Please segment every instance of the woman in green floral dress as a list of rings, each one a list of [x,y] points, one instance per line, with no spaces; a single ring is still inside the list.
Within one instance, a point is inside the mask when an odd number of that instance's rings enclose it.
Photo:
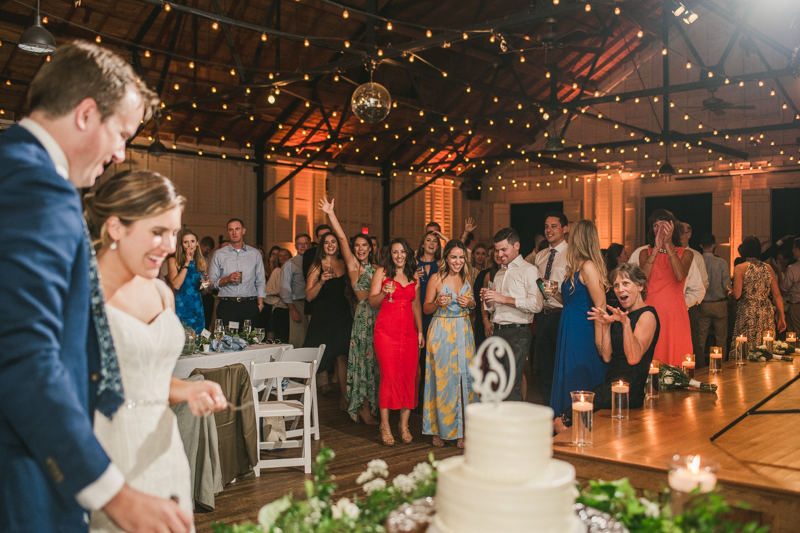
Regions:
[[[347,365],[347,397],[340,400],[340,407],[347,412],[356,423],[362,418],[366,424],[377,425],[379,378],[378,366],[373,344],[374,321],[378,310],[370,307],[368,298],[375,267],[372,263],[372,244],[368,235],[358,234],[353,239],[353,251],[351,252],[347,238],[334,213],[334,199],[329,202],[326,197],[319,201],[319,208],[328,214],[331,225],[340,241],[340,246],[348,271],[354,292],[358,301],[353,322]]]

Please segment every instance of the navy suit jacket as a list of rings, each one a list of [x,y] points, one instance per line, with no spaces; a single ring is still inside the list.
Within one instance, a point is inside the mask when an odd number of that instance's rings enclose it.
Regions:
[[[91,315],[88,247],[84,235],[80,197],[72,183],[60,176],[44,147],[25,129],[16,125],[0,135],[0,278],[3,284],[0,311],[0,531],[7,533],[42,531],[86,532],[85,512],[78,504],[74,496],[106,471],[110,460],[93,434],[91,414],[94,409],[95,381],[99,371],[99,349]]]

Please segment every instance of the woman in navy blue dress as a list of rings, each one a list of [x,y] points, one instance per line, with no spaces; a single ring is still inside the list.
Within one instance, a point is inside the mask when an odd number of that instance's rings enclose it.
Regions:
[[[204,329],[205,321],[201,294],[201,290],[205,288],[203,278],[207,273],[206,263],[199,248],[197,235],[193,231],[186,229],[179,234],[178,240],[180,244],[177,248],[175,255],[168,260],[169,276],[170,283],[176,292],[175,297],[176,313],[185,326],[190,327],[199,332]]]
[[[571,402],[570,392],[578,390],[591,390],[604,381],[607,365],[600,356],[598,350],[601,341],[600,326],[589,321],[589,314],[592,308],[606,309],[606,297],[607,275],[599,244],[597,229],[593,222],[581,219],[572,227],[567,255],[567,266],[565,278],[558,293],[553,296],[563,302],[557,345],[555,370],[550,402],[550,407],[559,415]]]

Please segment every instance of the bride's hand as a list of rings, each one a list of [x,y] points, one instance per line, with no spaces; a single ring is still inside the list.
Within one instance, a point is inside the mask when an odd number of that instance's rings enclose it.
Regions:
[[[205,380],[207,381],[193,382],[188,390],[187,398],[187,402],[192,413],[199,418],[227,408],[227,401],[219,384],[213,381]]]

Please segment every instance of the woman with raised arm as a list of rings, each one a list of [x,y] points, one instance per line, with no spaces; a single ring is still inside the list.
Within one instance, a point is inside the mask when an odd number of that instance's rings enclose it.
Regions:
[[[204,329],[205,321],[202,303],[201,291],[207,288],[207,277],[205,287],[201,277],[208,274],[206,263],[199,248],[197,236],[192,230],[185,229],[179,234],[178,241],[179,245],[174,255],[168,258],[169,280],[175,292],[175,303],[176,313],[183,324],[199,333]]]
[[[683,233],[683,226],[670,211],[659,209],[650,215],[647,222],[649,247],[641,251],[639,257],[639,264],[648,280],[648,303],[656,309],[660,320],[665,325],[665,331],[656,347],[654,358],[671,365],[678,366],[683,358],[683,353],[693,353],[693,348],[690,321],[684,295],[685,281],[693,261],[692,250],[681,248],[681,237]]]
[[[314,311],[310,321],[303,347],[318,347],[324,343],[326,347],[318,368],[318,373],[326,372],[330,374],[336,373],[341,390],[340,410],[347,411],[346,388],[347,356],[350,345],[350,334],[353,322],[350,302],[352,294],[345,264],[337,236],[328,231],[322,237],[306,279],[306,300],[314,302]]]
[[[443,440],[457,440],[457,446],[463,449],[464,425],[464,406],[477,401],[468,368],[475,353],[475,347],[469,313],[476,305],[474,294],[467,270],[467,249],[461,241],[451,239],[445,247],[440,268],[428,284],[423,311],[433,314],[427,341],[426,374],[423,419],[423,433],[433,436],[432,445],[439,447],[444,445]]]
[[[346,399],[348,403],[347,412],[356,423],[361,419],[368,425],[377,425],[379,372],[373,344],[374,322],[377,311],[370,306],[369,299],[371,283],[375,270],[373,259],[371,238],[367,235],[359,234],[353,237],[353,253],[349,248],[346,235],[334,212],[334,198],[329,201],[324,196],[319,202],[318,207],[328,215],[332,227],[338,238],[357,304],[351,334],[349,351],[346,364]]]
[[[381,420],[380,431],[383,444],[389,446],[395,444],[389,422],[389,409],[400,409],[400,435],[403,443],[410,443],[412,438],[408,425],[411,410],[417,406],[419,376],[418,353],[425,343],[422,331],[422,312],[419,295],[419,283],[414,254],[406,240],[402,238],[396,238],[389,244],[389,253],[384,266],[378,268],[372,280],[369,301],[370,305],[379,309],[374,330],[374,344],[380,369],[379,403]]]
[[[611,409],[612,405],[611,383],[621,380],[630,384],[630,408],[639,408],[643,406],[645,397],[645,386],[660,330],[659,319],[655,308],[646,305],[648,283],[645,275],[639,267],[623,262],[608,276],[621,308],[606,306],[610,313],[605,309],[593,307],[589,314],[589,320],[594,320],[600,332],[600,354],[604,361],[609,363],[604,382],[595,387],[594,410]],[[571,405],[564,409],[554,422],[554,428],[557,433],[565,430],[572,425],[572,410]]]

